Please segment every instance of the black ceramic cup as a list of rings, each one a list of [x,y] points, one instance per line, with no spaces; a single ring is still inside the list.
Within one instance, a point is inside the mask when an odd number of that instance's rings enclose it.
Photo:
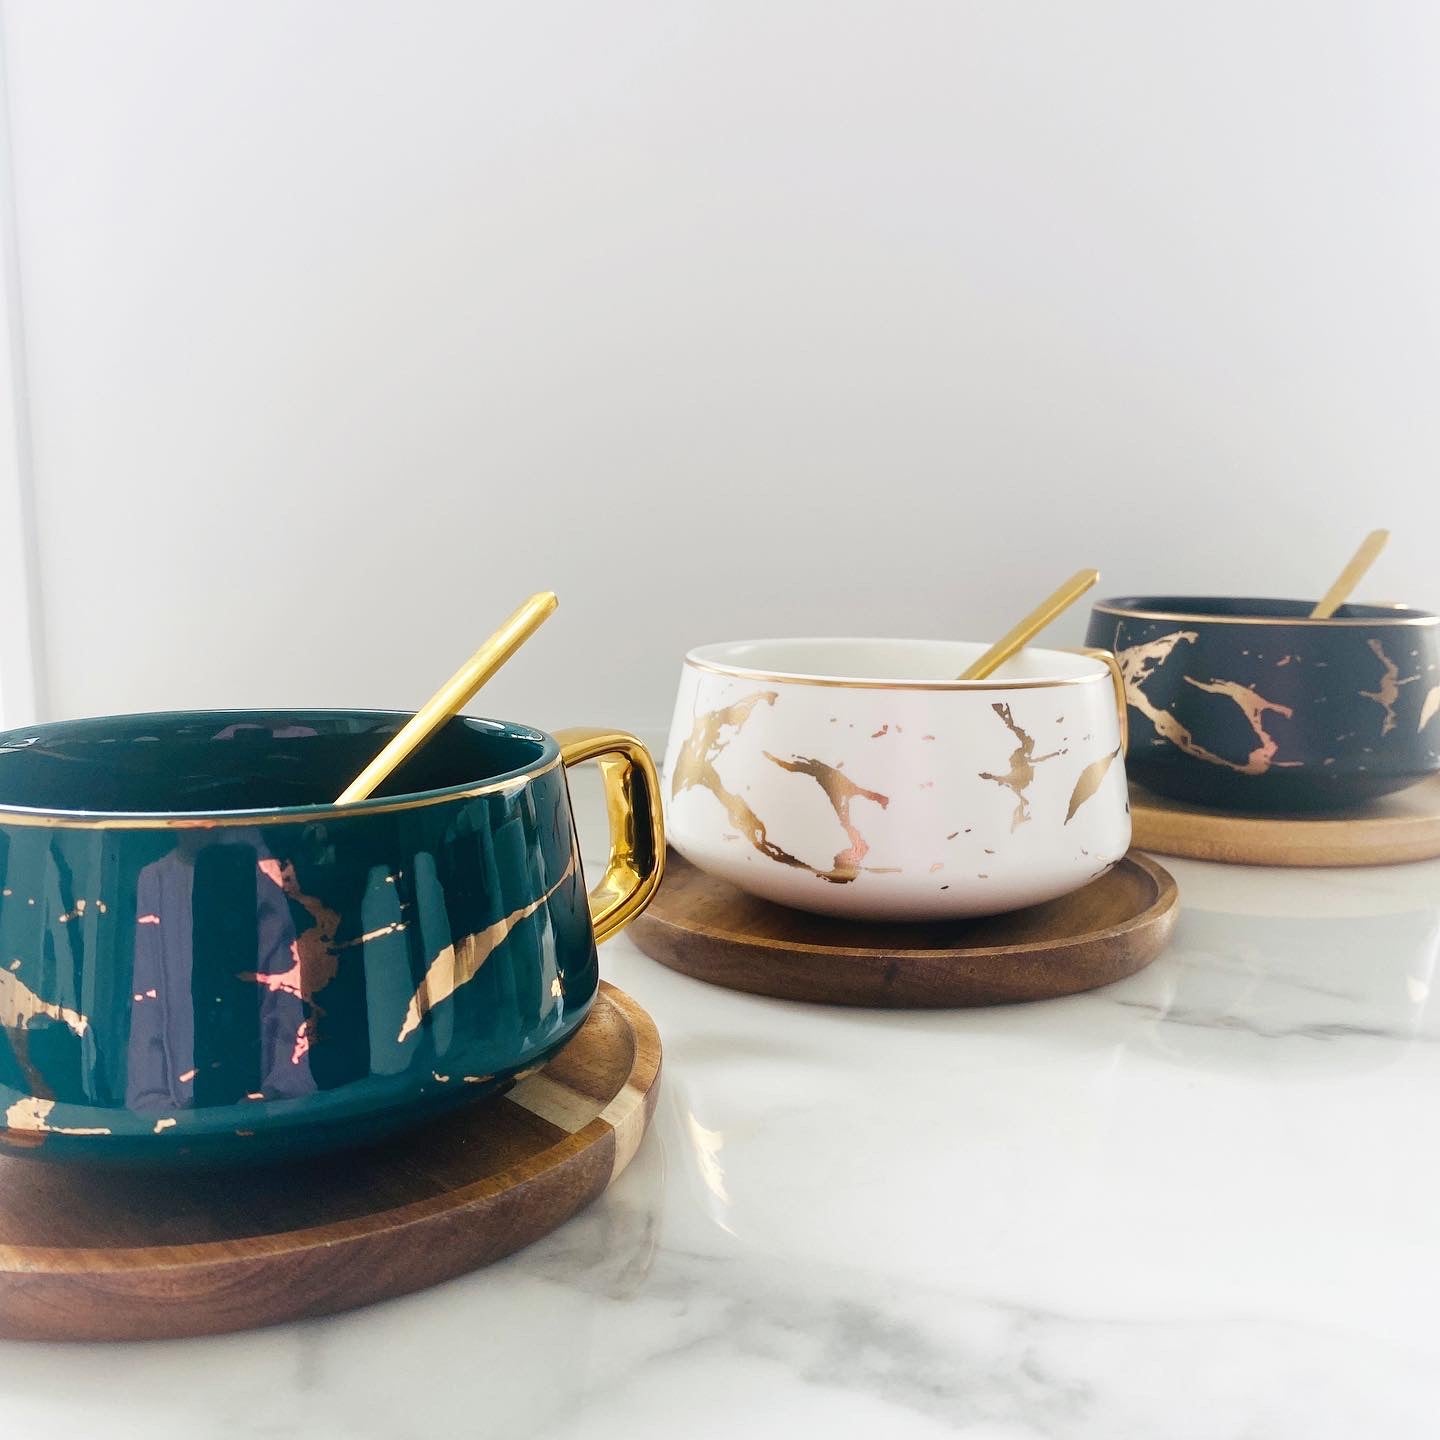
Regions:
[[[1225,809],[1272,813],[1344,809],[1408,786],[1440,770],[1440,616],[1397,606],[1345,605],[1329,620],[1310,619],[1311,601],[1217,597],[1141,596],[1102,601],[1093,607],[1086,643],[1114,650],[1122,669],[1129,706],[1131,742],[1127,768],[1131,780],[1159,795]]]

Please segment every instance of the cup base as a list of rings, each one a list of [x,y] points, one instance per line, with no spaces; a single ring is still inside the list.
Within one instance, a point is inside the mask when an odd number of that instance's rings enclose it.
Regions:
[[[1334,772],[1311,766],[1290,770],[1272,769],[1257,777],[1219,769],[1197,770],[1194,765],[1145,765],[1132,757],[1128,767],[1131,781],[1154,795],[1196,806],[1241,814],[1306,816],[1358,809],[1384,796],[1405,790],[1430,778],[1429,773],[1405,774]]]

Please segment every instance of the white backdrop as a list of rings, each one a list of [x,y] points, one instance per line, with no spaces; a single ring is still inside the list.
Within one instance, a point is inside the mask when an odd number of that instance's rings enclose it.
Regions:
[[[16,387],[32,440],[44,710],[51,715],[199,704],[414,704],[530,589],[557,588],[563,610],[487,696],[487,710],[548,725],[583,721],[662,729],[681,652],[692,643],[770,633],[885,633],[987,638],[1077,565],[1101,565],[1104,591],[1208,590],[1315,595],[1373,524],[1397,529],[1370,595],[1440,607],[1435,541],[1440,514],[1440,8],[1429,3],[873,0],[644,0],[533,4],[5,0],[18,283],[8,303],[25,341]]]

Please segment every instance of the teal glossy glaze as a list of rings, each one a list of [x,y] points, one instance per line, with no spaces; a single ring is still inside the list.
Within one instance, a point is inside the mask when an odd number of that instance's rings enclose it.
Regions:
[[[454,720],[373,799],[338,811],[329,801],[408,717],[386,712],[169,713],[44,725],[0,735],[0,1137],[6,1152],[61,1159],[146,1161],[266,1159],[370,1141],[504,1086],[560,1049],[585,1017],[598,987],[596,950],[559,749],[551,736],[508,723]]]

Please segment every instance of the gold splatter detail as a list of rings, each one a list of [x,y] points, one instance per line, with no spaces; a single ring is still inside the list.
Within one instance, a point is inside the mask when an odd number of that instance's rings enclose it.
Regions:
[[[716,768],[716,761],[741,729],[758,703],[774,705],[779,692],[756,692],[725,707],[696,716],[691,734],[678,752],[671,780],[672,800],[691,788],[705,789],[716,798],[725,810],[731,826],[760,853],[787,865],[809,868],[768,839],[765,824],[743,799],[727,789]]]
[[[334,978],[338,968],[338,946],[332,942],[341,920],[338,913],[299,889],[293,862],[267,858],[258,861],[258,867],[286,896],[309,914],[314,922],[291,943],[292,964],[289,970],[276,974],[245,973],[240,977],[274,991],[281,991],[309,1001]]]
[[[407,922],[401,921],[394,921],[349,940],[337,943],[334,948],[338,950],[360,946],[370,941],[385,937],[392,934],[402,932],[407,928]]]
[[[991,708],[1001,719],[1018,743],[1016,749],[1010,754],[1010,768],[1004,776],[982,771],[979,778],[993,782],[1011,791],[1017,799],[1012,818],[1011,832],[1031,818],[1027,790],[1033,781],[1037,765],[1067,752],[1062,749],[1038,757],[1034,755],[1035,742],[1014,720],[1008,703],[993,703]]]
[[[160,1119],[155,1122],[152,1133],[158,1134],[177,1125],[177,1120],[173,1117],[166,1117]]]
[[[488,927],[463,938],[456,944],[446,946],[430,964],[409,1004],[396,1041],[403,1042],[418,1029],[423,1017],[474,977],[488,958],[506,938],[513,927],[539,910],[574,875],[575,861],[572,853],[564,872],[555,883],[538,898],[517,909]]]
[[[563,998],[564,994],[564,989],[562,979],[557,975],[551,979],[550,992],[553,997],[557,999]]]
[[[1436,685],[1427,695],[1422,705],[1418,722],[1417,731],[1423,731],[1436,714],[1440,712],[1440,685]]]
[[[65,924],[71,920],[83,918],[87,904],[86,899],[78,899],[72,910],[62,913],[57,917],[58,923]]]
[[[158,914],[150,913],[137,916],[137,924],[146,925],[160,925],[160,917]]]
[[[5,1122],[8,1128],[38,1130],[49,1129],[44,1118],[54,1109],[54,1099],[42,1099],[38,1097],[23,1097],[10,1105],[6,1111]]]
[[[1383,673],[1378,689],[1374,692],[1360,691],[1361,697],[1371,699],[1385,711],[1380,735],[1387,735],[1394,729],[1397,722],[1394,706],[1399,697],[1400,687],[1420,677],[1412,675],[1403,681],[1399,680],[1399,667],[1388,657],[1380,640],[1373,638],[1366,643],[1383,666]]]
[[[82,1014],[62,1006],[45,1001],[33,991],[10,970],[0,970],[0,1027],[11,1029],[25,1029],[36,1019],[44,1017],[63,1023],[76,1035],[83,1037],[89,1029],[89,1022]]]
[[[819,871],[810,866],[804,866],[822,879],[835,883],[849,883],[858,877],[863,859],[870,848],[851,818],[851,806],[856,799],[865,799],[884,809],[888,807],[889,797],[857,785],[837,768],[820,761],[796,755],[788,762],[768,752],[763,752],[769,760],[786,771],[808,775],[816,781],[831,806],[849,841],[848,845],[835,855],[829,871]]]
[[[1188,729],[1172,713],[1155,707],[1142,686],[1180,643],[1194,643],[1199,635],[1192,631],[1177,631],[1148,642],[1115,651],[1124,677],[1128,703],[1149,719],[1161,740],[1169,741],[1190,756],[1244,774],[1259,775],[1273,766],[1293,766],[1300,762],[1284,762],[1274,759],[1279,744],[1265,730],[1260,718],[1269,710],[1290,718],[1293,710],[1268,700],[1250,688],[1231,681],[1201,682],[1185,675],[1187,682],[1202,690],[1228,697],[1241,708],[1260,742],[1243,763],[1232,762],[1199,744]]]
[[[75,1127],[53,1126],[47,1121],[56,1103],[53,1099],[26,1096],[11,1104],[5,1112],[4,1123],[7,1130],[29,1133],[25,1138],[20,1138],[20,1143],[38,1143],[38,1137],[51,1133],[76,1136],[110,1135],[112,1131],[107,1127]]]
[[[257,861],[259,870],[292,901],[308,913],[314,923],[296,936],[290,947],[291,965],[285,972],[243,972],[239,978],[256,984],[274,993],[285,993],[300,999],[308,1011],[297,1027],[291,1055],[292,1064],[299,1065],[319,1036],[319,1023],[325,1012],[313,997],[334,979],[338,969],[340,946],[333,940],[340,923],[340,915],[318,899],[300,891],[293,862],[267,858]]]
[[[1071,795],[1064,824],[1068,824],[1082,805],[1096,794],[1104,780],[1112,763],[1121,753],[1118,745],[1115,750],[1092,762],[1081,771]]]
[[[880,738],[887,734],[889,729],[889,724],[882,724],[881,728],[871,734],[870,738]]]
[[[192,1068],[178,1075],[178,1079],[180,1083],[187,1083],[195,1078],[196,1074],[198,1073],[196,1069]]]
[[[1262,774],[1273,766],[1295,765],[1300,762],[1279,762],[1274,758],[1278,750],[1278,743],[1265,729],[1261,719],[1266,712],[1272,711],[1286,718],[1294,716],[1292,708],[1270,701],[1251,688],[1234,681],[1203,682],[1187,675],[1186,682],[1207,693],[1220,694],[1230,699],[1241,709],[1259,742],[1242,765],[1220,760],[1224,764],[1242,774]]]
[[[860,874],[859,860],[870,848],[850,820],[850,806],[855,798],[867,798],[884,808],[889,803],[887,798],[854,784],[836,768],[798,755],[788,762],[766,754],[780,768],[811,775],[824,792],[847,835],[850,844],[836,855],[830,871],[819,870],[770,840],[765,823],[742,797],[728,790],[716,768],[716,761],[747,721],[755,707],[762,703],[773,706],[779,692],[758,692],[719,709],[697,716],[690,734],[677,755],[671,781],[672,799],[692,788],[708,790],[723,807],[732,827],[760,854],[785,866],[805,870],[832,883],[849,883]]]

